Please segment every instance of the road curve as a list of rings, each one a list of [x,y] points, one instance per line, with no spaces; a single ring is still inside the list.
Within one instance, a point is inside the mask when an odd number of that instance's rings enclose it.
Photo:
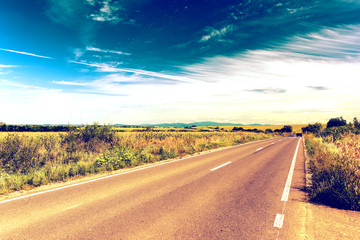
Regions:
[[[234,147],[160,165],[81,184],[32,196],[0,202],[0,239],[277,239],[280,229],[273,224],[278,214],[284,213],[284,204],[281,200],[297,146],[303,142],[298,138],[276,138]]]

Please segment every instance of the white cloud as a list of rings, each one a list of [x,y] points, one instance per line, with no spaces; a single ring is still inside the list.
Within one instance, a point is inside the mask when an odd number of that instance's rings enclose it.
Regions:
[[[41,87],[36,86],[28,85],[16,82],[5,80],[0,80],[0,85],[6,86],[9,87],[13,87],[25,89],[42,90],[46,89]]]
[[[131,73],[139,75],[154,77],[164,79],[171,80],[179,82],[187,82],[192,81],[185,76],[183,76],[175,75],[149,71],[137,69],[135,69],[119,68],[109,64],[105,63],[93,63],[81,62],[73,61],[69,61],[67,62],[84,65],[97,68],[96,72],[113,73],[117,73],[122,72]]]
[[[53,59],[52,57],[43,56],[31,53],[18,51],[8,49],[4,49],[0,48],[1,51],[4,51],[16,53],[24,55],[27,55],[40,58]]]
[[[77,86],[87,86],[87,84],[85,83],[78,82],[62,81],[53,81],[52,83],[58,84],[61,85]]]
[[[90,16],[93,20],[102,22],[109,21],[107,22],[118,23],[121,19],[117,16],[117,12],[120,8],[120,7],[115,5],[111,0],[105,0],[101,1],[98,1],[99,4],[101,4],[101,6],[98,11],[98,12],[94,14],[90,14]],[[95,1],[88,1],[89,4],[93,6],[95,5]]]
[[[6,65],[0,64],[0,68],[13,68],[18,66],[15,65]]]
[[[232,25],[227,25],[220,29],[216,29],[211,27],[208,27],[204,30],[209,33],[207,34],[202,36],[199,42],[206,42],[210,40],[211,39],[220,39],[228,33],[234,31],[234,26]]]
[[[102,49],[94,47],[89,46],[87,47],[86,48],[87,51],[92,51],[106,53],[110,53],[122,55],[132,55],[129,53],[118,51],[110,50],[106,49]]]
[[[12,68],[18,67],[14,65],[6,65],[0,64],[0,74],[4,74],[8,73],[7,69]],[[1,70],[5,69],[5,72]]]
[[[84,52],[81,48],[77,48],[75,49],[74,49],[73,53],[75,57],[75,59],[79,59],[80,58],[84,55],[85,51]]]
[[[287,41],[290,42],[278,47],[283,51],[297,52],[305,54],[310,56],[313,58],[332,58],[345,59],[343,58],[353,59],[357,62],[360,58],[360,50],[358,44],[360,41],[360,25],[352,25],[348,26],[344,26],[341,28],[327,28],[322,30],[318,32],[312,33],[306,35],[293,37]]]

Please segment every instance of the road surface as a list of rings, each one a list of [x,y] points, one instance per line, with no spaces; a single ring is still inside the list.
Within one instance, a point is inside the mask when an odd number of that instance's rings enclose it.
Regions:
[[[297,215],[293,213],[287,204],[286,187],[289,183],[289,177],[297,156],[302,155],[302,138],[274,138],[212,152],[153,166],[142,168],[112,176],[66,186],[61,188],[0,202],[0,239],[203,239],[277,239],[283,236],[296,236],[296,230],[299,226],[292,227],[291,221],[296,222]]]

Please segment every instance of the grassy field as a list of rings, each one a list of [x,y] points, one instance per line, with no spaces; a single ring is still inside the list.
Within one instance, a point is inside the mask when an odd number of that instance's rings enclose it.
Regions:
[[[151,163],[168,159],[178,158],[213,149],[231,146],[247,142],[274,137],[270,134],[247,132],[128,132],[116,132],[109,126],[90,125],[74,132],[60,133],[0,133],[0,195],[48,184],[105,172]]]

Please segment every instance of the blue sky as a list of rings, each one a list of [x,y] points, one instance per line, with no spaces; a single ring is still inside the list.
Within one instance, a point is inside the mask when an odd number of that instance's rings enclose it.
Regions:
[[[283,1],[227,0],[125,0],[121,1],[109,0],[2,0],[0,4],[0,121],[10,124],[76,124],[93,122],[131,124],[177,122],[212,121],[241,123],[284,124],[326,122],[329,118],[341,116],[348,120],[360,115],[360,0]]]

